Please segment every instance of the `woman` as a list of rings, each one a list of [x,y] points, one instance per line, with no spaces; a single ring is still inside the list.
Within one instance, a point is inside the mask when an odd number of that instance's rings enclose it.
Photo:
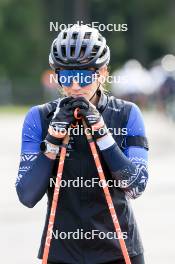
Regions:
[[[75,123],[74,110],[78,107],[80,112],[92,134],[97,146],[106,180],[110,182],[109,190],[112,198],[132,264],[144,264],[143,248],[138,229],[129,200],[139,197],[145,189],[148,177],[147,168],[147,153],[148,149],[143,120],[140,110],[135,104],[107,96],[103,93],[103,84],[108,75],[108,70],[107,66],[110,60],[110,51],[105,39],[97,30],[84,25],[80,26],[75,25],[70,28],[59,33],[58,37],[53,41],[49,58],[50,64],[57,74],[59,83],[64,91],[65,97],[39,106],[32,107],[27,114],[23,125],[21,159],[16,186],[19,199],[25,206],[32,208],[47,192],[48,200],[47,213],[38,257],[42,259],[54,187],[53,183],[56,175],[61,144],[66,134],[70,133],[70,139],[66,156],[63,175],[64,185],[60,188],[59,201],[57,208],[52,239],[48,259],[50,264],[55,263],[87,264],[108,263],[125,264],[121,251],[118,239],[115,235],[113,223],[106,202],[102,187],[99,183],[97,170],[87,141],[82,129],[81,119],[77,124],[78,134],[68,128]],[[75,186],[76,181],[79,181],[79,185]]]

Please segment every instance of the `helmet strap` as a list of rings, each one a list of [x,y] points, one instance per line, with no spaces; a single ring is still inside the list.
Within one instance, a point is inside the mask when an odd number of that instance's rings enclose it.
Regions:
[[[98,94],[99,89],[101,85],[101,84],[100,82],[97,88],[92,96],[89,100],[90,101],[93,99],[96,94]]]

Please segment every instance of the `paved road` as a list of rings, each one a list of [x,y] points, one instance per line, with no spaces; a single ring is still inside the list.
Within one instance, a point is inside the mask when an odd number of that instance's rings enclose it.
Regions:
[[[150,178],[147,189],[143,196],[132,202],[145,246],[146,264],[171,264],[175,263],[175,250],[174,252],[175,236],[174,226],[175,220],[175,211],[173,210],[175,199],[174,189],[175,185],[174,165],[175,161],[175,124],[168,122],[165,117],[157,113],[147,113],[145,116],[147,131],[151,147],[150,152],[150,164],[149,168]],[[16,195],[14,185],[19,162],[20,142],[20,136],[23,116],[17,115],[10,117],[7,115],[0,115],[1,124],[0,135],[1,140],[0,165],[1,180],[0,201],[0,231],[1,237],[0,242],[1,254],[1,263],[10,264],[36,264],[41,262],[36,257],[41,234],[43,226],[43,221],[45,213],[45,198],[32,209],[26,208],[19,203]]]

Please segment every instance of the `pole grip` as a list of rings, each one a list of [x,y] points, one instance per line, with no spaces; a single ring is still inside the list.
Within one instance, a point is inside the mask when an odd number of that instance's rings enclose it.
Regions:
[[[80,109],[78,108],[77,107],[74,111],[74,117],[77,119],[82,119],[82,117],[79,113]]]

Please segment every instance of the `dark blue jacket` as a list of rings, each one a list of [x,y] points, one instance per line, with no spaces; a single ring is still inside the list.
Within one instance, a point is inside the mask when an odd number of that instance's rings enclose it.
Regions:
[[[143,252],[143,248],[137,226],[130,203],[130,198],[136,198],[141,195],[145,189],[148,178],[147,165],[147,144],[145,136],[145,129],[141,113],[138,107],[134,104],[101,94],[100,100],[97,108],[101,113],[108,128],[112,128],[114,140],[117,142],[110,147],[102,151],[98,150],[106,178],[115,184],[109,188],[125,240],[130,256],[134,256]],[[95,184],[94,187],[85,187],[84,185],[76,188],[72,186],[67,186],[60,189],[59,201],[57,209],[52,240],[49,255],[49,261],[76,264],[94,264],[106,262],[123,258],[117,237],[101,239],[97,234],[93,239],[84,238],[79,235],[79,239],[73,238],[70,232],[77,232],[84,234],[96,230],[96,233],[110,234],[114,233],[113,223],[108,209],[103,191],[99,184]],[[44,154],[40,152],[40,143],[45,138],[49,124],[59,100],[47,103],[43,106],[36,106],[31,109],[26,116],[23,127],[22,136],[21,160],[16,185],[17,192],[20,200],[26,206],[31,208],[47,193],[48,198],[47,213],[38,257],[42,258],[54,187],[53,181],[56,177],[59,156],[55,161],[48,159]],[[83,182],[99,177],[86,139],[84,135],[76,136],[72,135],[70,141],[64,167],[63,180],[66,182],[79,178]],[[63,238],[60,234],[68,236]]]

